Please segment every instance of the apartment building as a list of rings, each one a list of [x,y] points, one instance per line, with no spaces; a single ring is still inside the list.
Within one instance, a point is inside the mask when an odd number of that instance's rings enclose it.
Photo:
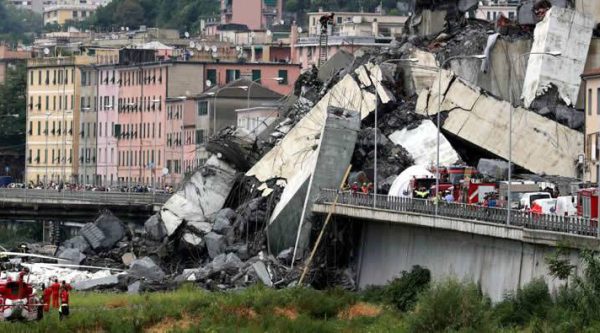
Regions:
[[[79,146],[79,89],[80,85],[77,81],[80,76],[77,72],[79,65],[76,57],[49,58],[32,59],[28,61],[27,104],[26,181],[35,183],[62,182],[73,182],[78,180],[78,167],[77,158]]]
[[[221,24],[228,24],[233,23],[246,25],[251,30],[269,29],[271,26],[279,24],[283,17],[283,0],[221,0]]]
[[[585,82],[585,92],[586,96],[585,111],[585,131],[584,142],[585,146],[584,171],[584,180],[591,182],[599,182],[600,156],[600,68],[594,68],[581,75]]]
[[[89,0],[60,0],[55,4],[45,6],[43,10],[43,21],[44,25],[51,24],[55,24],[62,25],[69,21],[82,21],[91,16],[96,9],[98,5]]]

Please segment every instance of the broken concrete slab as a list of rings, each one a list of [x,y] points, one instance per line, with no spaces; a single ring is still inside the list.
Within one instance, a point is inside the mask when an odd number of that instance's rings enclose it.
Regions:
[[[330,58],[318,68],[318,79],[324,82],[328,81],[331,77],[340,71],[350,66],[354,60],[354,56],[350,53],[342,49],[340,49]]]
[[[532,112],[518,107],[513,113],[513,141],[512,154],[514,163],[534,173],[572,177],[576,177],[577,173],[575,161],[583,150],[583,138],[582,134]],[[443,129],[451,133],[504,159],[508,159],[508,127],[511,111],[511,107],[508,102],[499,100],[492,96],[481,94],[471,110],[456,109],[449,112],[448,118],[443,125]],[[452,90],[455,92],[444,97],[443,105],[457,105],[464,102],[460,101],[463,95],[472,94],[472,89],[463,80],[457,79],[452,82]],[[431,106],[426,113],[437,113],[437,108],[431,110]]]
[[[545,18],[535,26],[534,41],[531,52],[536,53],[561,52],[561,56],[554,56],[542,54],[532,54],[529,58],[522,96],[525,108],[529,108],[534,99],[544,91],[548,85],[553,84],[558,87],[559,93],[566,105],[573,105],[577,102],[581,81],[581,75],[584,69],[594,26],[594,20],[582,13],[566,8],[553,7],[546,14]]]
[[[160,241],[167,236],[167,231],[165,227],[158,214],[152,216],[145,222],[144,227],[147,236],[151,239],[156,241]]]
[[[64,250],[59,253],[58,258],[64,259],[69,261],[70,264],[77,265],[81,264],[82,261],[85,260],[86,256],[82,253],[81,253],[79,249],[74,248],[70,248]]]
[[[207,222],[188,222],[187,225],[191,230],[196,232],[197,233],[202,234],[206,234],[212,231],[212,224]]]
[[[80,229],[80,233],[90,245],[93,250],[101,248],[104,241],[106,237],[101,229],[100,229],[93,223],[87,223]]]
[[[101,247],[105,249],[110,249],[120,240],[125,236],[125,228],[121,220],[108,211],[105,211],[96,219],[94,223],[103,233],[105,237],[101,242]]]
[[[236,254],[232,253],[226,254],[222,253],[213,259],[211,263],[213,273],[214,272],[219,272],[224,271],[235,274],[245,265]]]
[[[253,269],[260,281],[266,286],[271,287],[273,286],[273,282],[264,262],[260,261],[255,262],[251,265]]]
[[[160,212],[161,216],[161,221],[162,221],[166,231],[167,236],[170,236],[174,234],[177,230],[183,223],[183,219],[176,215],[170,210],[166,209],[165,209]]]
[[[283,139],[246,173],[247,176],[255,176],[259,181],[264,182],[270,179],[277,178],[291,179],[295,175],[310,166],[314,165],[315,152],[314,147],[318,146],[320,140],[319,136],[325,122],[327,106],[339,107],[354,111],[360,112],[361,118],[365,118],[376,106],[375,95],[361,89],[351,75],[346,75],[333,87],[327,93],[294,127]]]
[[[430,120],[423,120],[417,128],[411,129],[406,128],[402,130],[394,132],[389,138],[394,144],[404,147],[411,155],[417,165],[435,165],[437,161],[437,126]],[[460,157],[443,134],[440,134],[440,163],[443,165],[452,165],[459,161]]]
[[[213,231],[220,234],[225,235],[231,230],[232,226],[229,220],[223,217],[216,217],[214,225],[213,223],[212,229]]]
[[[94,289],[98,289],[109,288],[119,284],[119,280],[117,275],[112,275],[108,276],[94,279],[85,280],[73,283],[72,285],[75,290],[84,291]]]
[[[213,259],[225,251],[226,247],[226,242],[225,237],[214,232],[210,232],[205,235],[204,239],[208,253],[210,258]]]
[[[280,200],[273,212],[268,228],[271,249],[276,252],[286,248],[297,246],[299,251],[303,252],[307,245],[309,232],[311,227],[312,211],[312,203],[317,199],[321,188],[334,188],[338,187],[352,158],[356,144],[361,121],[358,112],[346,110],[340,115],[336,108],[330,107],[328,111],[328,116],[320,136],[321,141],[317,150],[317,156],[310,166],[289,181],[283,192]]]
[[[142,278],[153,281],[159,281],[163,279],[166,275],[162,269],[157,265],[154,262],[150,257],[145,257],[133,261],[128,271],[129,274],[135,277]]]
[[[80,252],[85,253],[90,250],[90,245],[83,236],[79,235],[78,235],[66,241],[61,244],[61,249],[72,249],[70,248],[78,249]]]
[[[190,222],[205,222],[222,208],[227,197],[235,180],[236,169],[227,162],[218,158],[217,154],[210,157],[202,169],[198,171],[183,185],[183,189],[172,196],[165,204],[161,213],[161,217],[165,225],[169,237],[173,234],[183,221]],[[173,222],[171,226],[167,224],[167,220]],[[164,212],[170,212],[170,215]]]
[[[141,282],[139,281],[137,281],[133,283],[129,285],[128,284],[127,293],[130,294],[139,294],[140,292],[141,286]]]

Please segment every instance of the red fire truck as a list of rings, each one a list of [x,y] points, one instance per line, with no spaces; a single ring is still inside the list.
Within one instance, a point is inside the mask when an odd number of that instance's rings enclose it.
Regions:
[[[598,188],[586,188],[578,191],[577,196],[577,214],[582,217],[587,218],[598,219]]]

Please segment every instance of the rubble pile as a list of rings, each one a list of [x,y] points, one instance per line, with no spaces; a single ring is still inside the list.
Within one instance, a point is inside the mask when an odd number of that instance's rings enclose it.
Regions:
[[[191,281],[211,290],[237,289],[257,282],[275,288],[296,283],[304,260],[322,226],[322,218],[312,214],[312,205],[321,188],[340,186],[348,164],[353,165],[348,182],[373,182],[376,174],[378,194],[406,195],[406,185],[413,176],[427,174],[436,161],[437,117],[440,111],[440,163],[446,166],[469,161],[488,177],[502,178],[508,173],[508,125],[513,118],[512,159],[517,169],[539,174],[576,177],[581,169],[575,162],[583,147],[583,116],[573,95],[579,91],[581,73],[589,44],[578,42],[592,32],[587,18],[570,8],[559,9],[585,24],[573,26],[556,18],[558,11],[551,9],[535,28],[511,29],[463,17],[479,3],[471,0],[447,1],[416,1],[415,13],[407,23],[406,36],[382,50],[362,49],[353,55],[340,51],[320,68],[311,68],[300,77],[278,120],[258,138],[250,139],[234,128],[224,129],[209,141],[206,149],[213,154],[203,167],[188,177],[159,213],[146,220],[143,236],[134,234],[108,212],[82,229],[80,235],[63,243],[57,255],[74,263],[104,265],[125,270],[118,278],[104,276],[82,287],[87,289],[112,287],[130,291],[149,290]],[[350,223],[327,234],[308,275],[308,282],[316,286],[340,285],[355,289],[355,253],[359,246],[357,232]],[[545,52],[554,46],[566,56],[557,60],[546,55],[517,62],[523,48]],[[454,72],[439,69],[445,58],[487,54],[484,66],[476,59],[453,61],[450,68],[468,68]],[[548,25],[561,27],[560,31],[579,31],[575,53],[569,51],[571,40],[555,38],[557,31],[548,31]],[[478,82],[490,80],[494,78],[493,92],[478,86]],[[561,79],[562,65],[579,73]],[[494,62],[492,55],[505,52],[505,62]],[[515,101],[515,90],[531,106]],[[549,68],[554,68],[556,73],[545,75]],[[503,63],[509,68],[493,68]],[[375,165],[375,147],[377,151],[377,169]],[[398,59],[412,61],[401,64]]]

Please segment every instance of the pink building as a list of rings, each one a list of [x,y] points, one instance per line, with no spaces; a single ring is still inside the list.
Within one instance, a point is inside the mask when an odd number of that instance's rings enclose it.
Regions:
[[[221,0],[221,23],[224,24],[234,23],[247,25],[249,29],[253,30],[268,29],[273,25],[279,24],[283,16],[283,0]]]
[[[287,95],[293,91],[294,84],[300,74],[301,67],[297,64],[275,63],[206,63],[205,68],[205,78],[210,81],[213,85],[223,86],[231,82],[242,78],[256,82],[271,90],[283,95]]]
[[[97,169],[97,173],[101,180],[101,184],[106,187],[116,185],[118,178],[118,142],[115,128],[119,123],[118,100],[119,102],[119,87],[121,80],[119,74],[120,73],[114,65],[98,66],[97,79],[98,98],[97,102],[98,114],[97,158],[98,156]]]
[[[119,137],[118,146],[118,179],[122,185],[143,185],[161,187],[164,181],[163,172],[165,165],[165,149],[164,130],[163,126],[166,122],[166,114],[165,109],[167,86],[167,65],[158,63],[141,66],[128,66],[119,68],[120,85],[119,98],[119,124],[117,133]]]
[[[175,186],[181,182],[182,178],[182,169],[184,150],[183,128],[185,103],[186,99],[184,97],[180,98],[176,97],[177,98],[168,98],[166,104],[166,126],[165,130],[166,134],[166,149],[165,153],[166,165],[168,172],[166,176],[165,182],[170,185]]]

